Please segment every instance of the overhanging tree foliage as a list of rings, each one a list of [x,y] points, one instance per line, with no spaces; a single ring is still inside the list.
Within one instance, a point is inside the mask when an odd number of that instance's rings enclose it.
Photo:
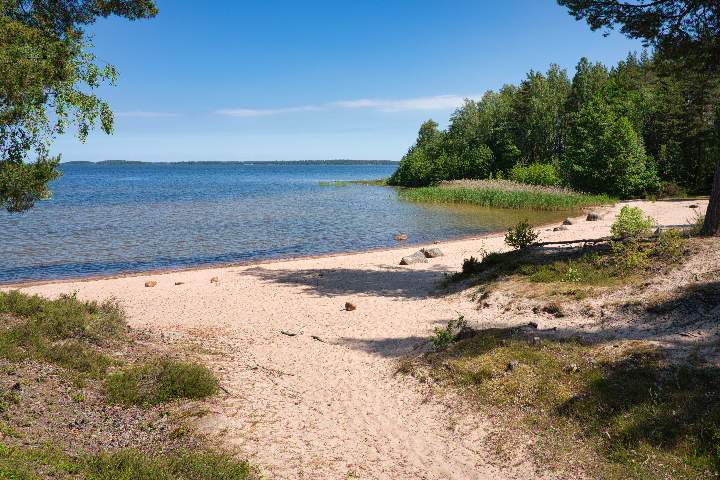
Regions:
[[[720,75],[720,2],[716,0],[645,0],[631,1],[609,0],[558,0],[559,4],[568,8],[569,12],[579,20],[585,20],[593,30],[610,29],[619,26],[622,33],[632,38],[642,39],[648,46],[655,47],[658,53],[670,61],[675,68],[699,77],[702,83],[711,82]],[[716,165],[710,200],[704,226],[704,234],[715,235],[720,232],[720,142],[717,126],[714,135]],[[715,116],[716,127],[719,122],[717,114],[720,106],[705,112]]]
[[[65,132],[68,127],[76,127],[80,141],[84,141],[92,128],[98,124],[105,133],[112,132],[113,116],[108,104],[94,94],[93,90],[103,83],[115,84],[116,70],[111,65],[98,66],[83,28],[100,17],[119,16],[132,20],[152,17],[158,13],[153,0],[0,0],[0,204],[10,212],[19,212],[32,207],[34,202],[49,195],[48,182],[60,175],[56,168],[60,156],[50,156],[50,144],[54,137]]]

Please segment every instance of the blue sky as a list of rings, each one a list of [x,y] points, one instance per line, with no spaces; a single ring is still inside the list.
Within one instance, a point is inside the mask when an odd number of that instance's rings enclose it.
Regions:
[[[99,90],[116,112],[116,131],[111,137],[95,131],[84,145],[68,134],[57,140],[54,150],[63,154],[63,161],[117,159],[151,161],[345,159],[399,159],[413,142],[420,122],[431,117],[444,126],[452,110],[466,97],[476,97],[505,83],[518,83],[530,69],[545,70],[551,62],[571,71],[581,56],[611,64],[642,46],[615,33],[606,38],[571,17],[554,0],[434,1],[235,1],[158,0],[160,13],[155,19],[133,22],[116,19],[101,20],[90,28],[98,58],[116,65],[120,73],[118,85]]]

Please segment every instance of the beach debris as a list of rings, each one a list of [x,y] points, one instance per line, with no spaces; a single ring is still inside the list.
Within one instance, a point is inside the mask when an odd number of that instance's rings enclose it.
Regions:
[[[346,302],[345,305],[345,310],[348,311],[353,311],[357,309],[356,305],[350,302]]]
[[[555,227],[551,230],[556,231],[564,231],[568,230],[568,227],[564,225],[559,225],[561,226]]]
[[[418,251],[408,256],[402,257],[401,262],[400,260],[400,265],[410,265],[418,263],[427,263],[427,259],[425,255],[422,251],[418,250]]]
[[[174,282],[175,287],[176,286],[182,285],[185,283],[181,281],[176,281],[178,282]]]
[[[281,330],[281,334],[292,337],[295,336],[302,334],[300,333],[287,330]]]
[[[565,218],[562,223],[564,225],[572,225],[573,223],[573,221],[569,218]]]
[[[597,221],[601,219],[602,219],[602,217],[599,213],[595,212],[591,212],[587,214],[586,221]]]
[[[434,258],[439,257],[444,255],[442,251],[438,248],[433,248],[425,249],[427,248],[423,248],[419,251],[422,252],[426,258]]]
[[[394,238],[397,241],[406,241],[408,238],[409,237],[405,234],[403,233],[399,233],[395,235]]]
[[[150,281],[146,281],[144,285],[149,288],[151,287],[155,287],[157,285],[157,281],[152,280]]]
[[[311,335],[311,338],[314,340],[318,341],[322,343],[326,343],[323,339],[316,335]]]
[[[210,279],[210,283],[219,283],[219,277],[215,276]]]

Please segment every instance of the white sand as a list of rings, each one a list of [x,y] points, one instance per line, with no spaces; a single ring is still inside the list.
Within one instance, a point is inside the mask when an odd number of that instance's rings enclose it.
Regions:
[[[410,380],[393,376],[397,358],[422,345],[433,329],[462,314],[472,323],[502,322],[502,318],[488,318],[491,312],[480,310],[464,295],[430,296],[445,272],[458,271],[463,259],[482,251],[503,249],[502,234],[484,238],[439,243],[446,256],[416,266],[398,266],[399,258],[418,249],[414,245],[392,250],[230,267],[24,286],[24,291],[51,296],[76,290],[83,299],[118,298],[127,310],[131,326],[169,334],[188,336],[207,347],[223,352],[205,357],[221,377],[222,384],[230,392],[208,402],[211,413],[199,421],[201,428],[247,453],[268,478],[339,479],[343,478],[434,479],[537,478],[526,455],[500,466],[485,438],[491,430],[488,421],[452,414],[447,400],[424,397]],[[686,223],[694,215],[688,204],[699,203],[702,214],[707,202],[684,201],[680,202],[633,202],[663,225]],[[552,232],[543,227],[541,240],[592,238],[606,235],[620,204],[596,223],[578,217],[567,231]],[[348,312],[343,310],[346,300],[357,304],[357,311]],[[155,288],[144,288],[146,280],[158,281]],[[293,337],[281,334],[281,330],[303,333]],[[219,284],[209,283],[213,276],[219,276]],[[324,342],[310,338],[317,334]]]

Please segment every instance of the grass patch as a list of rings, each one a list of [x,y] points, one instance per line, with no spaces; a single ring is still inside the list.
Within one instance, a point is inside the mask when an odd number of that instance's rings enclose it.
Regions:
[[[502,278],[515,277],[532,283],[547,284],[562,284],[571,288],[589,286],[610,287],[618,284],[631,282],[649,271],[660,270],[676,265],[685,257],[688,251],[688,241],[674,230],[662,233],[658,238],[648,240],[616,241],[578,248],[531,248],[500,253],[481,252],[479,258],[471,257],[464,260],[461,271],[447,278],[447,283],[473,278],[479,281],[491,282]]]
[[[161,358],[150,362],[125,368],[110,375],[106,382],[106,389],[109,401],[125,405],[151,406],[178,399],[203,399],[216,393],[219,387],[218,381],[212,372],[206,367],[200,364],[173,360],[168,358]]]
[[[517,329],[490,329],[455,344],[448,350],[429,354],[415,362],[415,369],[408,367],[406,358],[399,372],[420,375],[420,369],[436,381],[460,388],[480,405],[491,405],[521,417],[529,432],[543,436],[542,443],[554,446],[550,457],[560,463],[578,454],[577,444],[590,453],[585,468],[599,479],[709,478],[720,474],[720,368],[699,364],[679,366],[666,363],[660,351],[637,341],[611,345],[591,345],[572,340],[544,339],[538,342]]]
[[[23,480],[46,478],[72,479],[81,478],[88,480],[146,479],[161,480],[213,480],[217,479],[236,480],[258,479],[256,471],[246,462],[238,460],[229,454],[200,451],[181,451],[164,454],[149,454],[132,450],[126,450],[90,456],[71,456],[64,454],[57,448],[48,447],[36,449],[13,447],[0,444],[0,478]]]
[[[101,303],[80,301],[73,295],[63,295],[54,300],[49,300],[36,295],[30,296],[17,291],[0,292],[0,318],[5,323],[0,329],[0,356],[12,361],[20,361],[28,359],[52,363],[70,370],[97,377],[102,376],[112,363],[112,359],[100,351],[98,347],[123,337],[126,330],[125,315],[117,303],[111,300]]]
[[[358,180],[336,181],[320,181],[318,185],[329,187],[329,186],[336,187],[342,187],[355,185],[378,186],[388,186],[387,177],[382,179],[368,180]]]
[[[569,210],[589,206],[613,203],[613,199],[605,195],[591,195],[562,189],[516,184],[510,182],[486,181],[481,184],[475,185],[471,183],[466,186],[462,184],[443,184],[435,186],[403,189],[399,191],[399,195],[402,199],[415,202],[450,203],[461,203],[500,208],[547,210]]]

